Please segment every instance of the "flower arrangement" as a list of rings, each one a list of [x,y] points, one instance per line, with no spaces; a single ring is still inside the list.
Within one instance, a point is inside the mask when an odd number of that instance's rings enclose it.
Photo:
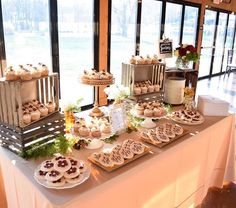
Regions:
[[[196,62],[199,58],[199,53],[198,55],[197,50],[193,45],[183,44],[181,46],[176,48],[174,52],[175,56],[177,57],[176,64],[178,67],[179,68],[188,68],[188,65],[190,61]]]
[[[108,99],[112,99],[115,100],[115,103],[119,103],[121,102],[130,95],[130,91],[128,87],[124,87],[123,85],[111,85],[111,86],[104,89],[104,92],[108,95]]]

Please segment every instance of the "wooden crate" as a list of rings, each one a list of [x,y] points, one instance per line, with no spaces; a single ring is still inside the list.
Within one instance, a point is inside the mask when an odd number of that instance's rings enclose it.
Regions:
[[[165,71],[165,64],[160,63],[156,64],[137,65],[131,64],[122,63],[122,85],[123,85],[130,88],[130,99],[138,101],[139,100],[143,100],[147,99],[154,100],[158,100],[163,101],[164,99],[164,91]],[[160,91],[158,92],[150,92],[143,94],[137,95],[133,93],[134,84],[137,82],[147,81],[145,80],[150,80],[153,85],[158,84],[160,85]]]
[[[64,118],[63,114],[62,114],[58,112],[48,117],[47,117],[43,120],[26,127],[22,128],[17,127],[13,129],[12,127],[2,123],[0,123],[0,139],[1,145],[5,147],[18,154],[18,153],[26,151],[28,149],[37,142],[44,144],[48,142],[52,141],[60,134],[64,134],[65,124]]]
[[[22,117],[23,115],[22,109],[22,105],[27,102],[29,102],[35,99],[39,100],[41,103],[45,104],[50,101],[54,102],[56,106],[55,112],[59,112],[59,82],[57,73],[54,73],[46,77],[42,77],[37,79],[33,79],[28,81],[17,80],[19,81],[7,81],[3,78],[0,79],[0,122],[7,125],[23,127],[28,126],[23,123]],[[41,120],[45,118],[41,118]],[[36,121],[37,122],[40,120]]]

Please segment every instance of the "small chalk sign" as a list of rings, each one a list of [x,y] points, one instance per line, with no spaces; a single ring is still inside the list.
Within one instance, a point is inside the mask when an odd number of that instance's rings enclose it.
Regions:
[[[126,116],[124,107],[118,106],[118,107],[116,106],[112,107],[112,108],[110,112],[110,119],[114,132],[121,133],[122,133],[126,130],[127,126],[126,120]]]
[[[158,45],[158,49],[160,58],[171,58],[172,56],[173,47],[172,46],[172,40],[166,39],[162,40],[160,40]]]

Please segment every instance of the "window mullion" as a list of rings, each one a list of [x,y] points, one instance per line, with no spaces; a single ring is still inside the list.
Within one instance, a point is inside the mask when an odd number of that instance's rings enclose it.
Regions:
[[[0,13],[1,11],[0,16],[0,63],[1,61],[0,66],[0,77],[2,77],[4,72],[4,70],[6,67],[6,58],[5,43],[4,36],[3,23],[2,8],[2,1],[0,0]]]

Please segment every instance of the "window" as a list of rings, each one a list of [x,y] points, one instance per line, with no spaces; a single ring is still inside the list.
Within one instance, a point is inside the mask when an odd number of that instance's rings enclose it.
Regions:
[[[6,0],[2,0],[3,19],[4,33],[7,64],[8,65],[15,65],[31,63],[35,65],[40,62],[47,65],[51,68],[50,40],[49,31],[48,0],[26,1]]]
[[[93,0],[89,0],[85,1],[81,0],[68,0],[70,1],[58,0],[58,19],[59,41],[60,63],[60,73],[61,95],[62,100],[73,102],[82,97],[83,97],[82,105],[88,105],[93,103],[93,87],[81,84],[79,78],[85,69],[90,69],[94,67],[93,59],[94,55],[93,46]]]
[[[111,35],[110,40],[111,38],[110,61],[110,70],[114,75],[116,79],[116,83],[119,84],[121,83],[121,68],[122,62],[128,62],[132,55],[135,55],[136,22],[137,10],[137,0],[112,0],[111,17]]]
[[[161,1],[149,0],[143,0],[142,3],[142,8],[141,27],[141,31],[140,50],[140,54],[144,56],[148,54],[150,55],[157,54],[157,43],[160,38],[161,22],[162,7],[162,3]]]

